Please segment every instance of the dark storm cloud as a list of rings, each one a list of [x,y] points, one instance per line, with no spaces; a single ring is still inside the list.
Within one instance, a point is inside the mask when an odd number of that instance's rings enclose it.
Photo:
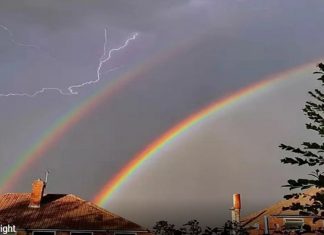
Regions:
[[[67,1],[61,0],[56,1],[48,0],[41,0],[19,1],[2,1],[1,4],[0,14],[2,19],[8,17],[13,18],[18,22],[29,25],[38,25],[48,30],[65,30],[77,27],[82,27],[93,19],[102,20],[109,24],[120,27],[132,27],[140,30],[153,29],[156,25],[157,21],[162,21],[158,18],[162,12],[167,11],[187,3],[188,2],[183,0],[175,1],[148,1],[144,0],[136,1],[121,0],[117,1],[95,0],[94,1],[78,0]],[[8,21],[7,24],[12,23]]]
[[[0,31],[0,92],[17,91],[32,91],[44,86],[66,87],[71,84],[94,79],[98,61],[102,53],[104,28],[109,27],[109,46],[118,45],[133,32],[140,32],[140,37],[125,52],[117,55],[111,66],[123,66],[120,70],[106,76],[101,83],[81,89],[79,96],[65,97],[53,92],[32,99],[10,98],[0,99],[1,114],[0,129],[0,149],[2,164],[0,168],[2,173],[41,137],[57,120],[96,92],[110,80],[155,57],[155,53],[193,41],[189,48],[161,62],[125,86],[113,97],[104,101],[99,107],[59,139],[57,143],[32,165],[12,188],[17,191],[29,191],[31,180],[42,175],[45,169],[51,169],[50,181],[47,190],[52,192],[73,193],[89,199],[137,152],[173,125],[210,102],[215,100],[232,91],[260,80],[265,76],[304,63],[323,55],[324,44],[321,17],[324,13],[320,1],[307,2],[303,1],[227,1],[197,0],[185,1],[117,0],[113,1],[57,0],[18,1],[8,0],[0,2],[0,23],[9,27],[17,41],[33,43],[40,46],[41,50],[21,47],[13,44],[5,31]],[[134,211],[134,220],[151,224],[150,216],[159,219],[159,210],[181,210],[179,222],[187,219],[185,204],[176,208],[179,198],[152,205],[151,211],[141,217],[141,209],[128,206],[122,194],[117,202],[115,207],[127,215]],[[225,203],[215,200],[202,202],[204,211],[200,211],[189,203],[188,207],[204,220],[204,214],[216,216],[229,213],[224,206],[217,207],[222,212],[205,211],[208,202]],[[233,134],[240,125],[241,113],[230,117],[237,124],[236,128],[226,126]],[[261,125],[263,120],[255,109],[249,113]],[[295,116],[288,112],[284,126],[288,126]],[[252,207],[278,198],[249,203]],[[297,105],[293,99],[286,99],[287,107]],[[197,180],[187,177],[187,184],[198,185]],[[283,181],[269,183],[269,187],[279,187]],[[130,196],[134,199],[142,197],[140,192]],[[201,192],[195,191],[192,197],[196,200]],[[276,130],[279,126],[271,125],[269,129]],[[216,192],[220,189],[216,186],[210,190]],[[286,175],[278,173],[277,179]],[[226,169],[220,169],[220,173],[226,173]],[[194,163],[188,162],[188,169]],[[274,101],[271,106],[279,106]],[[236,139],[228,137],[228,141]]]

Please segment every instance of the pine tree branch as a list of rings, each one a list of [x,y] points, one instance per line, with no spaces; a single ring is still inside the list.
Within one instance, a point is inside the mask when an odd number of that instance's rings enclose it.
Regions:
[[[311,91],[307,92],[314,98],[321,102],[324,102],[324,99],[320,96],[317,95]]]
[[[321,137],[324,137],[324,128],[321,124],[321,126],[314,125],[313,123],[307,123],[306,125],[306,129],[312,130],[317,132]]]
[[[324,143],[320,145],[320,144],[313,142],[303,142],[302,145],[304,148],[305,149],[313,150],[317,150],[317,152],[323,152],[324,150]]]
[[[289,146],[284,144],[278,146],[283,150],[292,153],[293,157],[285,157],[281,159],[281,163],[301,166],[299,165],[319,166],[324,165],[324,156],[320,155],[324,152],[324,143],[308,142],[302,142],[301,148]],[[287,199],[296,199],[296,201],[291,203],[288,207],[284,207],[283,210],[294,210],[298,211],[303,215],[309,215],[314,216],[314,220],[324,219],[324,193],[319,192],[314,195],[307,195],[303,193],[295,193],[283,196]],[[320,137],[324,137],[324,93],[318,89],[308,92],[313,99],[313,101],[307,101],[303,109],[303,112],[310,121],[306,126],[307,130],[315,131]],[[315,187],[319,189],[324,189],[324,173],[317,170],[308,175],[313,178],[305,179],[304,178],[295,180],[289,179],[287,184],[282,187],[288,187],[290,190],[297,189],[303,190],[311,187]],[[324,86],[324,64],[320,62],[317,66],[320,70],[313,73],[321,75],[318,79],[322,82],[321,86]],[[297,200],[302,197],[309,197],[309,202],[303,205]]]

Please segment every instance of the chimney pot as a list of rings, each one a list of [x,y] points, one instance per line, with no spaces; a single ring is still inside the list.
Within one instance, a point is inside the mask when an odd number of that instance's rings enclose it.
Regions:
[[[234,194],[233,195],[233,208],[236,209],[241,209],[241,203],[240,194],[236,193]]]
[[[42,197],[43,199],[44,190],[46,185],[45,182],[40,179],[36,179],[38,180],[33,181],[32,186],[32,190],[31,194],[29,207],[32,208],[39,208],[41,203]]]

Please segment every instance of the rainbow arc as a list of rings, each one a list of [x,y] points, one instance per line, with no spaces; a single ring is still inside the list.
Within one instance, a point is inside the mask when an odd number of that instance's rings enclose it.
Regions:
[[[177,124],[160,136],[141,151],[132,157],[130,161],[111,179],[107,182],[97,195],[96,194],[92,201],[101,206],[105,206],[114,193],[125,184],[130,177],[142,166],[147,159],[152,158],[161,150],[174,142],[180,135],[184,135],[186,133],[194,126],[204,121],[211,115],[219,112],[225,108],[230,106],[238,102],[242,99],[257,93],[261,93],[267,90],[271,87],[275,87],[276,85],[293,77],[292,75],[301,73],[307,69],[307,68],[314,67],[319,60],[317,60],[270,76],[260,81],[241,89],[211,103],[205,107],[194,113]]]

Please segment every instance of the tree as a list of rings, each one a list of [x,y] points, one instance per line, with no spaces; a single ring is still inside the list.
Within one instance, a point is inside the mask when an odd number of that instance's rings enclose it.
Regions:
[[[247,230],[238,222],[226,221],[223,227],[216,227],[212,228],[207,226],[204,231],[197,220],[191,220],[183,225],[182,227],[178,228],[176,228],[174,224],[171,224],[166,221],[162,220],[155,223],[154,227],[153,225],[153,230],[154,234],[159,235],[234,235],[232,234],[239,235],[248,235],[248,234]]]
[[[166,221],[162,220],[157,222],[156,223],[153,227],[153,230],[155,234],[160,235],[174,235],[176,232],[175,226],[174,224],[170,224]]]
[[[186,224],[182,225],[186,227],[183,230],[186,234],[191,235],[199,235],[202,231],[202,229],[197,220],[192,220],[188,221]]]
[[[299,166],[304,165],[309,165],[307,166],[318,168],[324,164],[324,143],[322,139],[324,136],[324,94],[319,88],[308,92],[313,100],[307,101],[303,109],[304,113],[309,120],[309,123],[306,123],[306,129],[315,132],[321,141],[314,142],[310,141],[302,143],[300,147],[293,147],[288,145],[282,144],[278,147],[292,155],[281,158],[281,162],[285,164],[290,164]],[[323,219],[324,217],[324,195],[321,191],[324,187],[324,172],[318,169],[317,169],[310,173],[308,178],[302,178],[295,180],[289,179],[288,184],[283,187],[289,187],[290,190],[298,189],[302,190],[307,189],[315,186],[318,190],[315,195],[309,195],[304,192],[294,193],[284,196],[284,198],[289,199],[293,198],[298,199],[302,197],[309,199],[309,203],[302,205],[299,203],[293,203],[287,207],[282,208],[285,210],[299,210],[301,215],[305,215],[314,216],[314,220]],[[313,73],[322,75],[317,79],[321,82],[321,86],[324,86],[324,64],[321,62],[318,66],[318,71]]]

